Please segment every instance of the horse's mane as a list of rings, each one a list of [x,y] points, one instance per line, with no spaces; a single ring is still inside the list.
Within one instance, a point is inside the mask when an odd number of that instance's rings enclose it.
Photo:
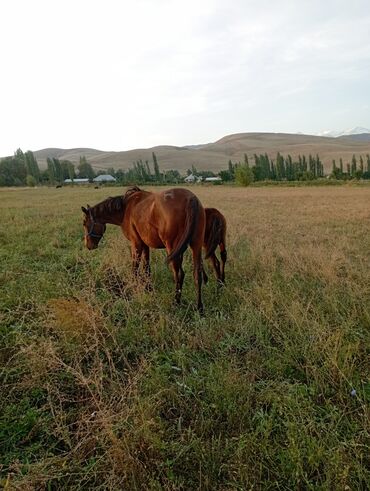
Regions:
[[[129,188],[123,196],[110,197],[95,205],[90,209],[95,217],[100,216],[107,215],[111,215],[120,212],[124,211],[125,200],[135,192],[141,191],[140,187],[134,186]]]
[[[137,186],[133,186],[129,188],[128,188],[124,196],[124,199],[127,198],[131,195],[136,192],[138,192],[143,191]]]
[[[110,197],[92,207],[91,210],[94,216],[111,215],[121,211],[123,211],[124,198],[121,196],[114,197]]]

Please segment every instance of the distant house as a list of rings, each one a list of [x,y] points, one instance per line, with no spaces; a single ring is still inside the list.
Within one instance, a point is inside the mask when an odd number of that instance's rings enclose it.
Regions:
[[[184,181],[188,183],[202,182],[202,177],[191,174],[185,178]]]
[[[221,177],[217,176],[218,177],[206,177],[205,180],[207,182],[218,182],[222,181]]]
[[[110,175],[100,175],[93,179],[93,182],[98,183],[112,182],[116,182],[116,178]]]
[[[87,178],[77,178],[73,179],[65,179],[64,182],[66,184],[87,184],[89,183],[89,179]]]

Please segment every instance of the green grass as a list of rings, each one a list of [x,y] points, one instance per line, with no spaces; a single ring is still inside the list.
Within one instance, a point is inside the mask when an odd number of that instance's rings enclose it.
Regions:
[[[2,485],[8,489],[150,489],[154,490],[337,489],[366,490],[369,486],[369,408],[370,244],[368,207],[370,191],[366,189],[240,189],[214,187],[196,190],[205,205],[221,207],[229,222],[227,288],[217,290],[213,277],[204,289],[205,317],[196,312],[190,260],[187,256],[185,286],[181,307],[173,306],[173,282],[161,251],[152,254],[154,292],[149,293],[132,279],[128,246],[118,228],[109,227],[103,244],[94,253],[83,249],[80,205],[106,198],[107,191],[90,189],[1,191],[0,256],[0,398],[0,444]]]

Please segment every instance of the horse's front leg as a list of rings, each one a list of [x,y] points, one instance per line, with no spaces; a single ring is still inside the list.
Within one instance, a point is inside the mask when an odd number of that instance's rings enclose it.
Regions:
[[[138,271],[139,269],[142,252],[142,244],[138,243],[131,243],[131,247],[132,265],[132,273],[135,279],[138,277]]]
[[[152,291],[151,279],[150,262],[150,251],[148,246],[144,245],[143,248],[142,253],[143,263],[144,273],[145,287],[148,291]]]

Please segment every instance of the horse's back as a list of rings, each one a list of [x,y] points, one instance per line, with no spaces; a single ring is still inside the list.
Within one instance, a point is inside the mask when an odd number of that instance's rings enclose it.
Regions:
[[[126,216],[125,219],[126,223],[125,228],[130,228],[139,234],[142,239],[149,247],[156,248],[167,246],[168,243],[177,242],[176,238],[182,235],[184,230],[189,228],[189,220],[193,221],[192,228],[199,230],[199,234],[203,239],[205,223],[205,214],[204,209],[201,203],[194,193],[186,189],[180,188],[172,188],[156,193],[152,193],[140,190],[133,193],[129,198]]]

